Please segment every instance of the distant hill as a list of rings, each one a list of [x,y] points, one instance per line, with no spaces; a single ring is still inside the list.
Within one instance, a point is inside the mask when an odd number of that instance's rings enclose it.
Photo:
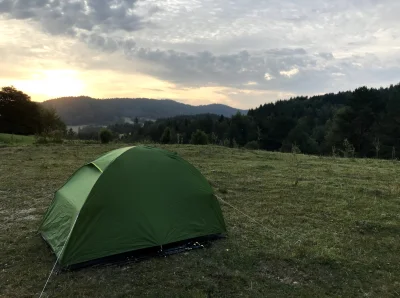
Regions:
[[[212,114],[223,115],[229,117],[239,112],[244,113],[248,111],[233,108],[229,106],[221,104],[215,104],[195,106],[181,103],[171,100],[160,100],[141,98],[125,98],[105,99],[101,100],[83,96],[78,97],[64,97],[50,100],[43,102],[43,106],[54,107],[64,122],[68,125],[102,124],[110,124],[125,118],[136,118],[157,119],[181,115]]]

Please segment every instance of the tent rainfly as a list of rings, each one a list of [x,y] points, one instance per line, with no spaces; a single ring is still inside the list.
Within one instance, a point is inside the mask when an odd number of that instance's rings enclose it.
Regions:
[[[134,146],[113,150],[78,169],[55,194],[54,198],[43,218],[39,231],[41,235],[55,253],[60,267],[69,267],[143,249],[155,247],[211,235],[222,235],[226,233],[226,227],[219,203],[208,182],[197,169],[176,154],[162,149],[146,146]]]

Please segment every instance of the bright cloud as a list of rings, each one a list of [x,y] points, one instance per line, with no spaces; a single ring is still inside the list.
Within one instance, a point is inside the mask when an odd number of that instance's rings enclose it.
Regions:
[[[269,81],[273,79],[274,77],[268,73],[265,73],[264,76],[265,80]]]
[[[288,71],[280,71],[280,74],[283,76],[285,76],[289,78],[299,73],[299,69],[298,68],[294,68]]]

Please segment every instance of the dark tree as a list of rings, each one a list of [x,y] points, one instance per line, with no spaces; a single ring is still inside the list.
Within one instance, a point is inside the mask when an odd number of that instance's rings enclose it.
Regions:
[[[160,141],[162,142],[160,143],[167,144],[171,142],[171,129],[168,127],[166,127],[163,133]]]
[[[22,92],[11,86],[12,87],[3,87],[0,92],[0,132],[6,133],[23,134],[27,135],[41,132],[41,112],[39,107],[36,103],[32,102],[30,96]]]
[[[31,100],[30,96],[22,92],[11,86],[12,87],[3,87],[0,92],[0,132],[29,135],[33,134],[48,133],[52,131],[57,130],[62,133],[66,133],[66,126],[57,114],[55,110],[50,108],[46,108]]]
[[[104,128],[100,130],[99,135],[101,143],[105,144],[109,143],[112,139],[112,132],[108,129]]]
[[[67,138],[71,140],[75,138],[77,134],[73,130],[71,127],[69,130],[68,128],[67,134]]]
[[[207,134],[203,131],[198,129],[197,131],[192,134],[191,139],[191,144],[200,145],[204,145],[208,144],[208,139]]]

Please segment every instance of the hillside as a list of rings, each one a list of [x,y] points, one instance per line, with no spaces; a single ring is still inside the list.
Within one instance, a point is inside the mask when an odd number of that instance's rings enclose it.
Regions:
[[[257,148],[270,151],[291,152],[295,144],[300,151],[307,154],[352,156],[363,157],[378,157],[388,159],[400,158],[400,84],[378,89],[374,88],[360,87],[352,91],[348,91],[308,97],[301,96],[262,105],[248,111],[247,115],[236,114],[231,117],[224,117],[216,115],[202,114],[187,116],[178,116],[160,119],[154,122],[149,121],[139,126],[122,122],[108,127],[117,134],[125,134],[124,141],[131,142],[151,141],[160,142],[165,129],[169,128],[171,137],[168,143],[180,143],[187,144],[192,141],[191,137],[194,132],[201,130],[208,135],[208,142],[223,145]],[[80,138],[89,139],[98,138],[98,130],[91,134],[81,131]]]
[[[86,268],[82,270],[52,275],[43,297],[306,297],[397,297],[399,292],[400,268],[400,232],[399,215],[400,179],[398,173],[399,162],[368,159],[325,158],[290,154],[241,150],[210,146],[170,145],[166,149],[174,151],[197,167],[206,177],[223,200],[247,214],[248,218],[228,205],[221,203],[229,236],[202,250],[194,250],[164,258],[153,258],[137,263],[118,266]],[[70,145],[9,147],[0,149],[0,197],[1,201],[0,266],[0,297],[38,297],[54,264],[55,257],[37,232],[37,228],[57,189],[82,165],[119,145],[83,145]]]
[[[228,116],[229,117],[235,114],[239,111],[242,113],[247,113],[247,111],[237,109],[221,104],[215,104],[196,106],[181,103],[171,100],[158,100],[142,98],[119,98],[100,100],[89,97],[80,96],[82,97],[66,97],[49,100],[42,104],[49,107],[54,107],[64,122],[68,125],[101,124],[109,124],[118,121],[119,119],[127,117],[132,119],[136,117],[140,118],[155,119],[177,116],[178,115],[186,115],[205,114],[207,113]]]

